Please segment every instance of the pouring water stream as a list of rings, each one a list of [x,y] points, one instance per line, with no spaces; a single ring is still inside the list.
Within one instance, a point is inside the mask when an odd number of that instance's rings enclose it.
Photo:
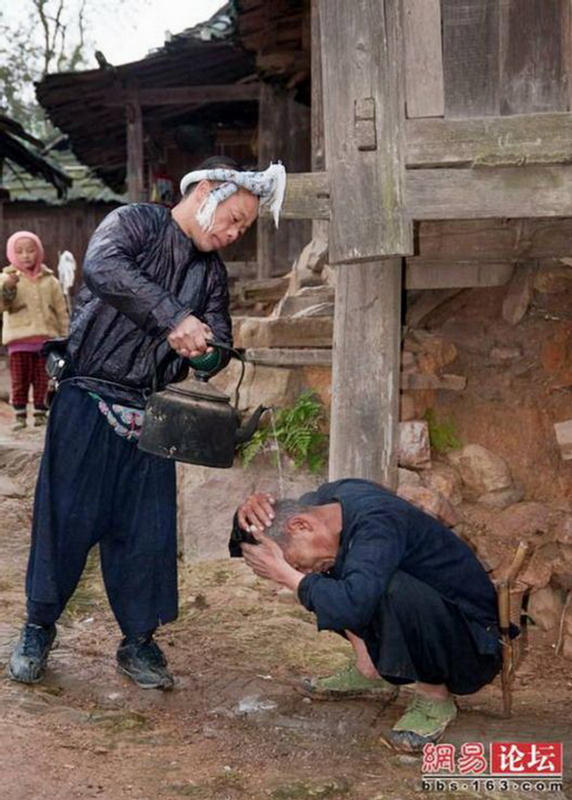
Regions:
[[[278,474],[279,492],[279,499],[284,499],[284,483],[282,467],[280,446],[278,441],[275,416],[273,408],[269,408],[274,442],[273,450],[275,449]]]

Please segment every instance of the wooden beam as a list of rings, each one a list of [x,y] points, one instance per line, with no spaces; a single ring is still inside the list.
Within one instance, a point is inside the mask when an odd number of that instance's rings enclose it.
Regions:
[[[572,218],[554,218],[533,219],[482,219],[441,221],[423,221],[419,223],[417,234],[418,249],[421,258],[440,262],[457,261],[469,258],[473,259],[515,261],[561,257],[570,255],[572,238]]]
[[[408,212],[413,220],[506,217],[572,216],[572,166],[539,167],[531,166],[526,168],[476,169],[441,169],[411,170],[407,171],[406,195]]]
[[[330,227],[329,263],[348,263],[413,252],[411,227],[406,214],[404,200],[404,162],[402,150],[405,98],[404,94],[403,45],[400,2],[379,0],[319,0],[325,119],[326,156],[331,185],[333,212]]]
[[[129,101],[126,105],[127,135],[127,189],[129,202],[142,202],[146,200],[144,188],[144,159],[143,136],[143,127],[141,107],[136,93],[131,93]]]
[[[410,290],[423,290],[493,286],[505,285],[511,278],[514,268],[514,264],[509,262],[465,261],[445,262],[415,257],[406,260],[405,279],[405,289]]]
[[[408,214],[414,220],[460,220],[515,217],[523,218],[572,216],[572,165],[564,166],[491,169],[443,169],[409,170],[406,174],[406,193]],[[282,216],[287,219],[330,219],[330,202],[327,173],[298,173],[289,176]],[[543,252],[565,255],[570,252],[545,244]],[[497,255],[491,253],[488,259],[496,259]],[[570,228],[566,222],[566,232]]]
[[[286,191],[281,214],[281,218],[288,219],[319,219],[328,220],[330,216],[330,200],[328,176],[326,172],[316,172],[314,173],[296,173],[288,175]],[[270,212],[266,209],[262,209],[260,217],[270,217]]]
[[[440,0],[403,0],[405,52],[406,105],[408,117],[438,117],[444,115],[444,99]]]
[[[140,89],[138,95],[141,106],[179,105],[258,100],[260,91],[260,82],[243,84],[199,85],[192,86],[164,87]],[[103,103],[107,106],[125,106],[129,101],[129,92],[115,91]]]
[[[250,348],[245,351],[245,356],[246,360],[260,365],[269,366],[289,367],[310,366],[331,366],[332,360],[332,351],[330,347],[324,348],[309,348]]]
[[[312,171],[322,171],[326,169],[324,122],[323,85],[321,45],[321,28],[320,23],[319,0],[311,0],[311,9],[310,13],[311,21],[311,167]],[[312,238],[327,241],[329,236],[329,222],[322,220],[312,220]]]
[[[356,477],[374,480],[393,488],[397,486],[397,454],[399,406],[401,310],[401,259],[386,259],[357,265],[340,265],[337,269],[337,279],[333,342],[332,399],[329,474],[331,480],[347,477]]]
[[[547,113],[496,117],[456,119],[412,119],[406,121],[406,163],[408,167],[425,167],[470,165],[475,166],[518,166],[526,164],[545,164],[568,163],[572,161],[572,113]]]

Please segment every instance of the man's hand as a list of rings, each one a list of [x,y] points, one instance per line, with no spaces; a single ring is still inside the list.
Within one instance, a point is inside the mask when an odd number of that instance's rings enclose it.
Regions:
[[[253,571],[258,576],[272,580],[289,588],[295,592],[300,582],[304,578],[304,574],[296,570],[288,564],[280,547],[267,536],[258,533],[254,535],[258,542],[257,545],[241,544],[244,561]]]
[[[201,355],[209,350],[207,340],[213,338],[212,332],[208,325],[202,322],[196,316],[190,315],[178,324],[171,332],[168,337],[168,341],[171,347],[182,357],[191,358]]]
[[[249,531],[254,530],[263,531],[265,527],[270,527],[274,517],[273,505],[276,501],[270,494],[264,493],[253,493],[238,507],[237,516],[240,527],[244,530]]]
[[[20,279],[18,274],[12,273],[5,279],[3,283],[3,287],[7,289],[12,289],[16,287]]]

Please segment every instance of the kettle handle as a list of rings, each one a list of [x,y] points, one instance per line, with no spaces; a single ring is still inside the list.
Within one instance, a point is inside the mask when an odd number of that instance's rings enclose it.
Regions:
[[[207,340],[207,344],[212,347],[227,351],[241,362],[241,373],[235,389],[235,407],[238,407],[239,401],[239,391],[245,375],[245,366],[246,362],[244,357],[241,352],[226,343],[214,339]],[[165,340],[161,339],[154,348],[153,353],[154,368],[152,380],[152,392],[155,393],[158,387],[158,349]],[[167,355],[167,361],[179,355],[170,347],[170,351]],[[186,360],[192,361],[191,358]]]

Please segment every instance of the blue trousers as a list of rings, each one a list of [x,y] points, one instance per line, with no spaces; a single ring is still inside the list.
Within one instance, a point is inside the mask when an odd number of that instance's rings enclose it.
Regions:
[[[80,579],[90,549],[98,542],[105,587],[112,609],[124,635],[131,636],[154,630],[159,625],[177,617],[176,483],[174,462],[140,451],[135,444],[116,434],[86,391],[70,384],[60,386],[51,408],[45,446],[36,488],[31,547],[26,582],[29,622],[48,626],[59,618]]]

